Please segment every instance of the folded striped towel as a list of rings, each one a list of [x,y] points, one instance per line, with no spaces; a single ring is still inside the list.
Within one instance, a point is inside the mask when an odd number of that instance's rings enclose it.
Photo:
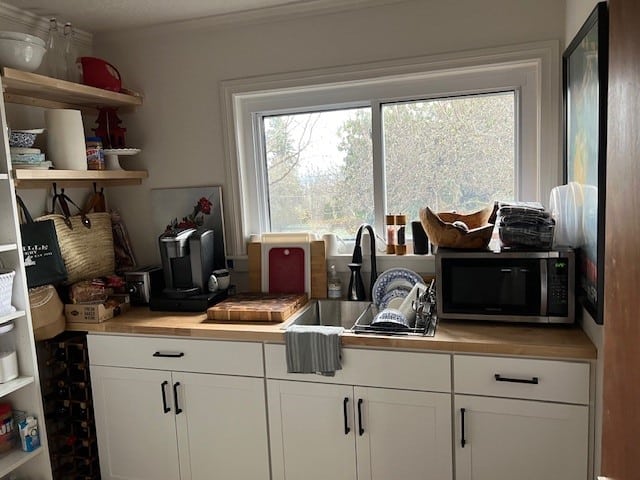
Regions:
[[[309,326],[291,325],[285,331],[285,338],[287,365],[288,373],[317,373],[328,376],[335,376],[335,371],[341,369],[341,342],[340,335],[344,331],[344,327],[324,326]]]

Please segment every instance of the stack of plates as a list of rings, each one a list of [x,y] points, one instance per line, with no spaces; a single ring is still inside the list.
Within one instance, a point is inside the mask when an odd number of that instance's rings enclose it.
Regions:
[[[25,169],[50,169],[53,162],[45,160],[45,154],[41,153],[40,149],[34,148],[11,147],[10,149],[12,165],[16,168]]]
[[[392,268],[384,272],[379,276],[374,284],[372,292],[372,299],[379,310],[387,308],[398,308],[409,294],[414,286],[424,281],[422,277],[414,271],[404,268]]]

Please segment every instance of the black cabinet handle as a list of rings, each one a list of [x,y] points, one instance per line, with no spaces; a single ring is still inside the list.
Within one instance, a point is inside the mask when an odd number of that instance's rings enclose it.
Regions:
[[[348,424],[348,406],[349,398],[345,397],[343,401],[343,407],[344,427],[344,432],[347,436],[350,432],[350,428]]]
[[[168,384],[169,382],[164,380],[161,384],[161,389],[163,404],[163,410],[165,414],[169,412],[171,410],[167,405],[166,391],[165,388]]]
[[[176,382],[173,386],[174,399],[175,407],[175,413],[176,415],[180,414],[183,410],[179,407],[178,396],[178,386],[180,386],[180,382]]]
[[[504,377],[499,374],[495,374],[494,377],[496,381],[503,382],[519,383],[530,384],[536,384],[536,386],[539,382],[539,378],[537,377],[533,377],[530,379],[522,379],[516,378]]]
[[[363,399],[361,398],[359,399],[358,400],[358,414],[359,432],[359,436],[362,436],[365,432],[362,422],[362,409]]]
[[[185,354],[182,352],[170,352],[164,353],[157,351],[153,354],[153,357],[177,358],[183,357]]]
[[[460,408],[461,414],[461,447],[464,448],[467,442],[465,438],[465,415],[466,409],[464,408]]]

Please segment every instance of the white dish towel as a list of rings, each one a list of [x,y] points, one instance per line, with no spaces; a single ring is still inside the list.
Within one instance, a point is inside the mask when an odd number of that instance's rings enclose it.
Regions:
[[[316,373],[327,376],[335,376],[335,371],[341,369],[341,337],[344,327],[326,326],[311,326],[291,325],[285,331],[285,340],[287,364],[287,372],[292,373]]]

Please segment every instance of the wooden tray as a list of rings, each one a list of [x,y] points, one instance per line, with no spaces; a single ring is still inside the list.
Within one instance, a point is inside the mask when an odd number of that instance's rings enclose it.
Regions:
[[[209,320],[224,322],[281,322],[285,320],[307,303],[308,299],[306,294],[276,294],[254,293],[241,293],[233,296],[207,309],[207,316]]]

